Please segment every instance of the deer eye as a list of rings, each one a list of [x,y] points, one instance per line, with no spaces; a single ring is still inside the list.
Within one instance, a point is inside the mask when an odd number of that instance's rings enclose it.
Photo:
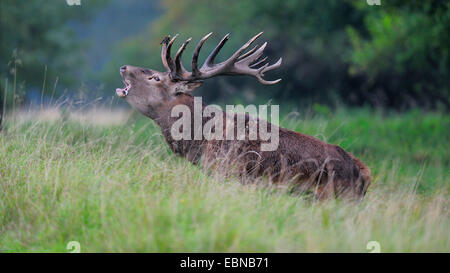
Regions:
[[[154,79],[156,81],[160,81],[159,77],[157,76],[152,76],[147,79],[150,80]]]

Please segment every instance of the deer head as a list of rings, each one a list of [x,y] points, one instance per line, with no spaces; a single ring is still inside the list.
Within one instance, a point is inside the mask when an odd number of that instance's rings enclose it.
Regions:
[[[204,43],[213,33],[208,34],[201,39],[195,48],[192,60],[192,72],[188,72],[183,66],[181,62],[181,56],[187,45],[191,41],[191,37],[182,44],[176,54],[173,60],[171,56],[171,48],[178,35],[172,38],[168,36],[161,42],[162,46],[161,58],[164,66],[167,70],[166,72],[160,72],[155,70],[125,65],[119,69],[126,87],[116,89],[117,95],[123,98],[131,105],[149,117],[155,119],[159,110],[181,93],[189,93],[201,85],[203,80],[221,75],[247,75],[256,77],[263,84],[273,84],[278,83],[281,79],[270,81],[264,80],[263,76],[265,72],[278,68],[281,64],[281,58],[274,64],[270,65],[265,62],[268,57],[260,58],[267,44],[266,42],[261,47],[256,46],[244,54],[247,49],[263,32],[261,32],[253,37],[224,62],[215,64],[214,60],[221,49],[229,38],[229,33],[224,37],[207,58],[201,68],[198,67],[198,58],[201,48]]]

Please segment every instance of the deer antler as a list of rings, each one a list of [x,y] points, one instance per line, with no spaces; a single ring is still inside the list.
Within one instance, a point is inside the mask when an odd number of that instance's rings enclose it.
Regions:
[[[206,79],[221,75],[247,75],[256,77],[258,81],[264,84],[273,84],[278,83],[281,79],[269,81],[263,79],[264,73],[277,68],[281,65],[282,57],[274,64],[265,63],[267,57],[259,60],[267,44],[266,42],[261,47],[256,46],[252,49],[245,53],[246,49],[259,37],[261,36],[263,32],[259,33],[252,38],[239,49],[229,58],[225,61],[214,65],[214,59],[229,38],[229,34],[225,35],[213,51],[209,55],[200,69],[198,66],[198,57],[200,50],[204,43],[212,34],[212,32],[203,37],[199,42],[195,48],[192,60],[192,72],[188,72],[183,66],[181,62],[181,56],[187,45],[191,41],[191,37],[183,43],[177,52],[174,61],[171,57],[170,51],[173,43],[178,36],[176,35],[171,40],[169,36],[164,37],[161,56],[163,64],[170,74],[170,77],[175,81],[181,80],[186,81],[193,81]]]

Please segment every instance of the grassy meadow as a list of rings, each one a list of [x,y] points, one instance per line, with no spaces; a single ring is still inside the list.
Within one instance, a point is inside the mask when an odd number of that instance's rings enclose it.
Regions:
[[[368,110],[340,110],[329,113],[309,112],[285,115],[280,123],[286,127],[341,146],[363,160],[372,170],[373,182],[364,200],[358,204],[335,200],[316,202],[307,197],[255,185],[241,185],[237,179],[224,179],[219,176],[208,176],[198,167],[172,154],[165,143],[158,128],[152,121],[133,112],[106,109],[88,110],[76,113],[62,109],[47,109],[36,112],[7,113],[5,129],[0,135],[0,252],[69,252],[66,248],[69,241],[79,241],[82,252],[331,252],[371,252],[365,247],[369,241],[378,241],[382,252],[450,252],[449,188],[450,184],[450,118],[449,114],[415,111],[399,114],[389,114]]]

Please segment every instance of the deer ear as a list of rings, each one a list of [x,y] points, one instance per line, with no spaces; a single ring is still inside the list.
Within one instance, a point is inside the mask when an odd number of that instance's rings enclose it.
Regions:
[[[175,90],[175,94],[178,93],[189,93],[193,91],[197,88],[199,87],[204,83],[201,81],[189,82],[185,81],[184,82],[180,82],[176,87]]]

